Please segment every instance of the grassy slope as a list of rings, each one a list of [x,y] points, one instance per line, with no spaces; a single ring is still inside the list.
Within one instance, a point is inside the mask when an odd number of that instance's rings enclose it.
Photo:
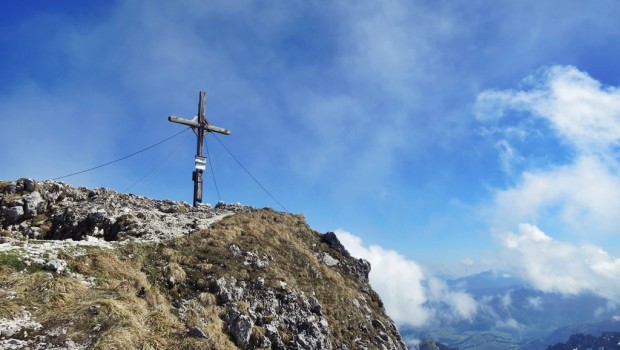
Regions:
[[[80,277],[68,274],[58,275],[43,271],[39,265],[26,266],[21,262],[17,251],[0,252],[0,318],[17,317],[25,309],[44,326],[39,333],[59,327],[66,330],[66,336],[76,342],[90,341],[95,349],[163,349],[172,347],[182,349],[232,349],[236,348],[223,329],[222,315],[225,308],[217,305],[215,295],[210,293],[215,280],[221,277],[233,277],[250,285],[259,277],[264,277],[266,286],[278,287],[281,282],[309,296],[314,294],[323,307],[323,312],[329,323],[332,344],[348,344],[350,348],[355,348],[354,337],[365,337],[359,330],[361,324],[372,330],[372,325],[352,303],[361,293],[368,302],[374,317],[387,324],[387,318],[377,295],[371,290],[364,291],[363,284],[340,267],[328,267],[318,262],[315,253],[326,252],[341,260],[347,259],[323,244],[318,233],[310,229],[301,216],[279,213],[266,209],[248,213],[237,214],[221,221],[209,229],[194,232],[190,236],[157,244],[128,243],[113,249],[93,249],[83,255],[75,256],[70,252],[61,253],[61,257],[69,263],[68,271],[95,278],[92,287]],[[264,270],[245,265],[243,259],[233,258],[228,246],[233,243],[244,251],[251,251],[261,256],[268,254],[274,258]],[[207,339],[187,337],[188,327],[198,327],[208,335]],[[252,332],[258,336],[265,331],[259,325]],[[178,310],[182,304],[185,317],[179,317]],[[171,286],[169,277],[174,277],[176,283]]]

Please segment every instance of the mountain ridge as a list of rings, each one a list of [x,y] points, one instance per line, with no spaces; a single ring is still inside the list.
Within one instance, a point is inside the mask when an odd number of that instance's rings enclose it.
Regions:
[[[605,350],[616,350],[620,349],[620,332],[602,332],[600,336],[594,336],[590,334],[585,334],[579,333],[571,335],[565,343],[559,343],[547,347],[546,350],[586,350],[590,349]]]
[[[0,346],[11,346],[17,349],[131,349],[135,348],[232,349],[407,349],[394,323],[386,314],[380,298],[368,283],[369,262],[350,256],[333,233],[321,234],[311,229],[302,215],[283,213],[267,208],[260,209],[236,204],[219,204],[214,208],[204,206],[194,208],[183,202],[163,201],[102,189],[75,188],[61,182],[21,179],[0,182],[0,290]]]

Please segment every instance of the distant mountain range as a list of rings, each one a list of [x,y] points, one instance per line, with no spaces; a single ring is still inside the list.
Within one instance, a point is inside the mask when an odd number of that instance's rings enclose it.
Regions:
[[[522,286],[527,284],[526,281],[509,273],[494,271],[486,271],[480,273],[456,279],[450,279],[446,282],[452,287],[461,288],[467,291],[474,291],[479,290],[501,288]]]
[[[453,348],[464,349],[487,349],[491,350],[508,349],[544,350],[550,345],[565,342],[573,335],[579,333],[599,336],[603,332],[620,332],[620,319],[616,316],[620,310],[608,304],[607,300],[591,294],[568,296],[555,293],[544,293],[531,288],[524,280],[504,273],[489,271],[478,274],[448,281],[449,286],[470,293],[479,304],[477,315],[473,320],[448,323],[439,319],[435,325],[422,328],[405,328],[401,330],[405,337],[415,337],[419,339],[430,338]]]
[[[620,349],[620,333],[616,332],[607,332],[600,334],[602,335],[597,337],[587,334],[581,334],[581,333],[572,335],[566,343],[560,343],[547,347],[547,350],[588,350],[592,349],[601,350],[616,350]]]
[[[620,324],[619,320],[613,318],[594,323],[575,324],[563,327],[557,329],[546,337],[532,342],[529,345],[542,349],[546,343],[547,346],[565,342],[571,343],[571,339],[579,335],[584,335],[605,337],[606,334],[619,334],[620,330]],[[614,349],[620,349],[619,341],[616,341]],[[604,349],[606,350],[613,349],[608,346]],[[553,350],[563,349],[561,348],[553,348]]]

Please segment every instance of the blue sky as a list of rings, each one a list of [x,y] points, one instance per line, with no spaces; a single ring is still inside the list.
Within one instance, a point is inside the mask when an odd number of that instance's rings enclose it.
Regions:
[[[218,137],[252,173],[290,212],[303,213],[312,227],[322,232],[340,229],[361,257],[378,260],[377,255],[394,257],[393,263],[406,270],[421,292],[415,308],[434,297],[453,300],[458,317],[466,317],[476,310],[459,291],[448,291],[436,275],[471,273],[491,269],[508,270],[523,276],[539,289],[569,293],[592,292],[620,300],[606,285],[619,288],[620,258],[619,232],[620,186],[618,151],[620,117],[619,94],[620,3],[614,1],[263,1],[57,1],[4,2],[0,7],[0,118],[3,134],[0,140],[0,179],[31,177],[42,181],[113,160],[169,137],[183,128],[166,120],[170,114],[191,118],[196,112],[199,89],[207,92],[206,114],[213,124],[231,129],[233,135]],[[125,190],[159,163],[155,171],[129,190],[136,194],[191,202],[195,136],[188,132],[166,144],[114,165],[66,179],[71,184]],[[207,143],[222,200],[279,208],[209,135]],[[205,177],[205,201],[215,203],[218,199],[208,172]],[[567,279],[551,283],[544,275],[568,274]],[[583,287],[576,282],[594,274],[597,279]],[[407,320],[405,315],[398,321],[421,325],[423,319]],[[566,260],[578,265],[567,270]],[[386,270],[399,271],[388,263]]]

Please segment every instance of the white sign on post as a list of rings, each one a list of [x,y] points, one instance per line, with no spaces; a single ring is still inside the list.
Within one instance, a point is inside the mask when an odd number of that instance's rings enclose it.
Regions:
[[[196,156],[195,159],[195,169],[198,170],[205,170],[206,168],[207,157],[202,157]]]

